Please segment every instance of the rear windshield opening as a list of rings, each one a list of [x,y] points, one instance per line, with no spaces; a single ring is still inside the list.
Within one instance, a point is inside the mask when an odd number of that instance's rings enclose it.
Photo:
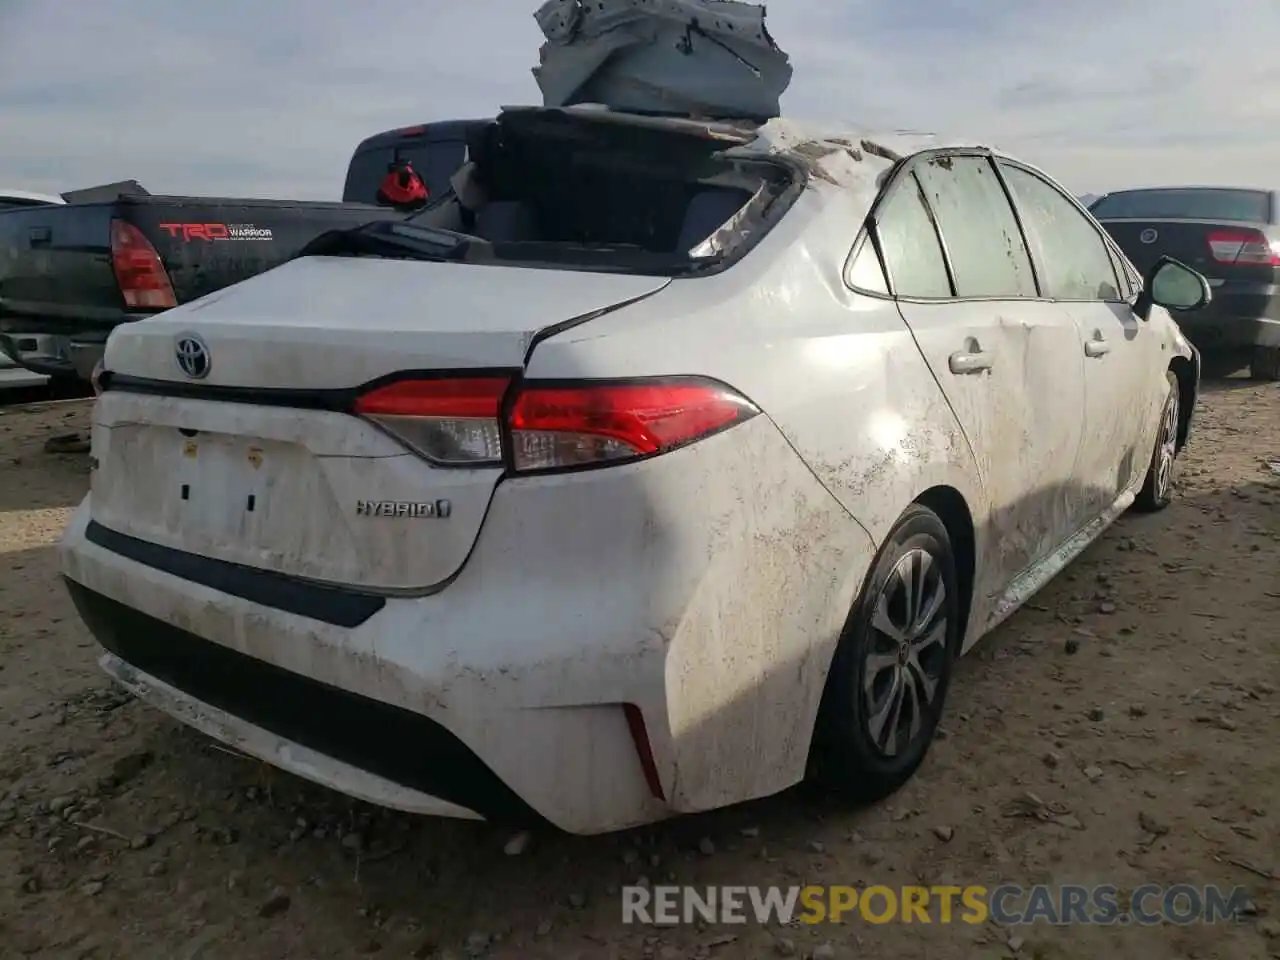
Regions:
[[[474,168],[458,199],[427,210],[416,221],[462,232],[487,242],[473,247],[466,259],[611,269],[676,276],[726,262],[767,231],[793,178],[788,168],[767,162],[731,160],[720,155],[726,144],[663,129],[640,129],[621,124],[521,119],[478,128],[468,142]]]
[[[465,158],[465,142],[460,139],[406,139],[399,142],[363,147],[355,153],[350,163],[343,195],[343,202],[352,203],[377,204],[378,189],[389,169],[396,160],[407,161],[421,177],[432,197],[443,194],[449,190],[449,180]]]
[[[1098,219],[1193,219],[1219,221],[1267,223],[1271,217],[1270,195],[1265,191],[1234,189],[1169,188],[1119,192],[1103,197],[1090,210]]]

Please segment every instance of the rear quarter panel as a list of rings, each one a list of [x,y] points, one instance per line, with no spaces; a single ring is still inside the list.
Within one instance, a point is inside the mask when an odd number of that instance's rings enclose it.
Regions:
[[[904,509],[924,491],[941,484],[964,496],[980,532],[986,509],[970,452],[957,424],[893,303],[856,296],[843,282],[843,269],[869,201],[852,192],[825,185],[808,189],[785,219],[739,263],[721,275],[677,281],[653,297],[565,332],[535,347],[526,374],[531,378],[599,378],[671,375],[708,375],[733,386],[759,405],[786,442],[780,447],[760,447],[772,457],[793,457],[819,482],[803,492],[810,502],[793,503],[798,487],[783,489],[775,485],[776,463],[746,468],[752,479],[733,502],[690,502],[677,505],[682,511],[718,512],[728,519],[746,513],[772,531],[793,527],[794,537],[736,538],[733,543],[707,542],[705,550],[714,559],[702,581],[691,585],[680,628],[669,630],[668,675],[699,676],[699,685],[668,685],[668,698],[714,697],[715,689],[739,691],[761,715],[779,711],[813,720],[844,620],[862,584],[872,556]],[[751,765],[794,765],[795,756],[770,753],[770,742],[719,743],[721,770],[740,765],[746,781]],[[770,545],[803,541],[805,555],[824,557],[831,567],[798,579],[783,574],[787,556]],[[867,533],[867,551],[850,550],[841,526],[801,522],[834,506]],[[798,671],[811,681],[781,686],[775,674],[803,660],[818,664],[819,671]],[[691,699],[668,705],[673,715],[699,709]],[[727,643],[718,634],[731,625],[738,639]],[[782,688],[793,700],[779,703]]]

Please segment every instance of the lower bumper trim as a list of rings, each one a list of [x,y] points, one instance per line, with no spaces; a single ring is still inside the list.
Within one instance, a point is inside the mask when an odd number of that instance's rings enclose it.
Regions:
[[[491,821],[522,826],[546,822],[446,728],[427,717],[314,680],[219,645],[150,616],[64,577],[77,611],[101,645],[129,665],[209,705],[285,739],[394,783],[472,811]]]

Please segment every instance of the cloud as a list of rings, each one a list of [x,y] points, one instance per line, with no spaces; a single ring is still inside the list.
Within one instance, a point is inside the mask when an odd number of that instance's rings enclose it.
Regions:
[[[502,104],[539,101],[531,74],[541,37],[532,18],[538,0],[361,0],[220,0],[218,4],[144,0],[0,0],[0,185],[55,191],[133,177],[155,192],[321,199],[338,197],[352,147],[371,132],[426,120],[489,115]],[[1200,0],[1073,0],[1069,4],[1044,0],[941,0],[906,5],[885,0],[786,0],[770,10],[770,30],[792,57],[797,72],[783,106],[792,115],[958,134],[999,145],[1044,168],[1076,192],[1159,182],[1255,183],[1266,187],[1280,162],[1280,98],[1268,96],[1280,75],[1271,58],[1271,39],[1280,33],[1280,7],[1271,0],[1239,0],[1215,14]]]

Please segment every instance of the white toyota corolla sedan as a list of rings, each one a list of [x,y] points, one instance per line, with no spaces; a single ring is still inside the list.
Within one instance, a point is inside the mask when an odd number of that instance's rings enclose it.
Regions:
[[[1162,261],[1143,279],[1073,197],[1039,170],[981,146],[790,123],[702,123],[579,108],[513,108],[474,130],[453,191],[416,218],[327,236],[287,265],[111,335],[94,415],[92,488],[65,532],[62,567],[78,610],[104,648],[104,669],[141,698],[240,750],[356,797],[411,812],[502,821],[547,821],[571,833],[598,833],[772,794],[810,777],[860,801],[885,796],[914,774],[935,735],[955,660],[1056,574],[1126,509],[1164,507],[1197,395],[1200,361],[1164,308],[1195,309],[1209,299],[1207,282],[1177,261]]]

